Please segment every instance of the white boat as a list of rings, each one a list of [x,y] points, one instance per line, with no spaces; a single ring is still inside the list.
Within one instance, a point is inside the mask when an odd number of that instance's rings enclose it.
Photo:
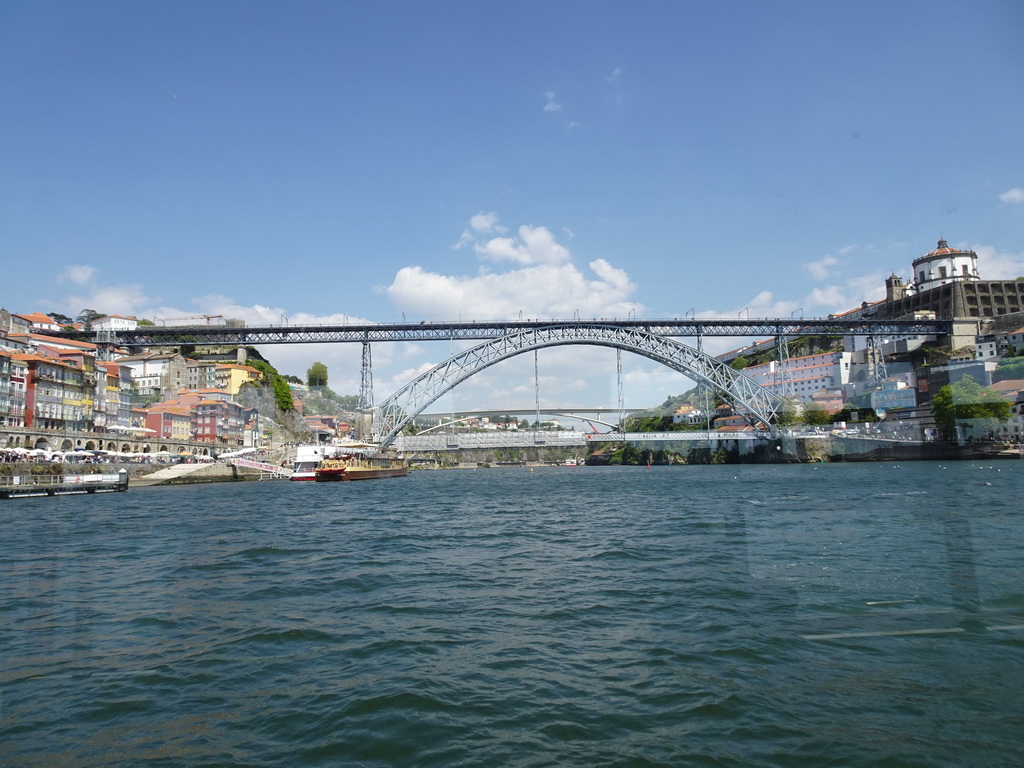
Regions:
[[[297,447],[290,481],[316,481],[315,471],[317,466],[326,458],[333,458],[341,453],[337,447],[326,444],[317,444],[313,445],[301,445]]]

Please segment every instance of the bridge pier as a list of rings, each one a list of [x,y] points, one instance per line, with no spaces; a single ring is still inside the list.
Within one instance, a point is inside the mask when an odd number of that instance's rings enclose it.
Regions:
[[[372,408],[361,408],[356,411],[357,415],[354,426],[355,439],[370,443],[373,439],[373,426],[374,412]]]

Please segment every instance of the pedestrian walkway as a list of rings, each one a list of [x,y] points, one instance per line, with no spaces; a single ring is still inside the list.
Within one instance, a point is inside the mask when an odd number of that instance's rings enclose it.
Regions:
[[[169,466],[139,477],[131,478],[130,487],[141,487],[165,483],[208,469],[217,465],[193,463],[183,463]]]

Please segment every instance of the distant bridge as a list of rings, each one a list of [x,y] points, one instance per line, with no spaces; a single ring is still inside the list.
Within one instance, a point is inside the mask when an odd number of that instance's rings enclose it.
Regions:
[[[590,443],[651,443],[655,442],[696,443],[718,443],[722,441],[750,441],[765,440],[768,436],[762,432],[673,431],[669,432],[635,433],[608,432],[602,433],[588,433],[580,431],[564,431],[556,432],[520,430],[449,434],[400,435],[393,441],[393,448],[404,453],[431,452],[444,452],[477,449],[495,450],[502,449],[563,448],[583,449]],[[786,437],[794,439],[810,439],[822,437],[819,433],[809,431],[787,433]]]
[[[899,320],[814,318],[788,319],[766,318],[744,319],[703,319],[699,318],[639,319],[560,319],[481,322],[422,321],[417,323],[376,323],[371,324],[248,326],[238,327],[202,325],[177,327],[145,326],[130,330],[79,332],[52,332],[56,335],[130,348],[162,346],[233,344],[248,345],[419,341],[442,340],[487,340],[525,331],[556,327],[579,329],[616,327],[635,330],[662,337],[790,337],[812,335],[912,336],[949,334],[952,329],[952,320]]]

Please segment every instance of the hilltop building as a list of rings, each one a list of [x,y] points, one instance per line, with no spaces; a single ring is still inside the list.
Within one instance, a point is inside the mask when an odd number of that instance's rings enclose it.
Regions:
[[[689,404],[683,404],[676,409],[672,416],[672,420],[674,424],[683,423],[690,425],[698,425],[706,422],[706,417],[704,411]]]
[[[132,331],[138,329],[139,323],[136,318],[117,315],[111,315],[94,319],[91,323],[92,330],[122,331],[123,330]]]
[[[894,318],[912,317],[916,312],[934,312],[938,318],[991,318],[1024,311],[1024,281],[1010,280],[983,280],[980,275],[977,254],[972,250],[961,250],[950,247],[945,239],[939,239],[936,248],[913,261],[911,282],[904,284],[901,278],[893,274],[886,281],[886,299],[876,304],[864,306],[857,314],[867,317]]]

